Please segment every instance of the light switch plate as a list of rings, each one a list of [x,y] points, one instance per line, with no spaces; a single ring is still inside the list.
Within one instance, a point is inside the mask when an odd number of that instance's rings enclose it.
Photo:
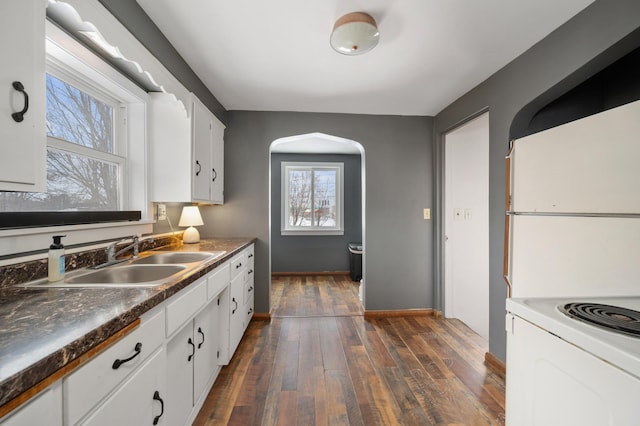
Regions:
[[[429,220],[430,218],[430,208],[426,208],[424,209],[423,210],[423,216],[425,220]]]

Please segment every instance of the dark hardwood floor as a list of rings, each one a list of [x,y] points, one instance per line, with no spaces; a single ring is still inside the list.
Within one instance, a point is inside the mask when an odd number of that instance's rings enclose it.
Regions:
[[[357,283],[350,282],[347,276],[275,277],[272,283],[272,322],[256,321],[251,323],[230,365],[223,368],[194,424],[205,425],[494,425],[504,425],[504,379],[486,367],[483,361],[487,346],[485,341],[458,320],[438,319],[429,316],[364,319],[357,297]]]

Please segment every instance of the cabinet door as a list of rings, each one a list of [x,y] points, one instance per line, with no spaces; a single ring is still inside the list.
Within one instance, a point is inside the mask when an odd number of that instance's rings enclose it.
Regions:
[[[229,357],[232,357],[242,337],[244,329],[245,314],[243,301],[244,295],[244,274],[240,274],[231,281],[230,325]]]
[[[212,116],[212,165],[211,196],[211,202],[218,204],[223,204],[224,200],[224,125],[216,118]]]
[[[191,166],[192,162],[191,147],[191,122],[184,104],[171,94],[161,92],[149,93],[149,100],[147,106],[148,120],[150,176],[149,183],[150,201],[191,202]]]
[[[189,322],[167,345],[167,380],[166,419],[166,424],[171,426],[184,424],[192,411],[193,403],[193,364],[195,352],[195,344],[193,340],[193,323]]]
[[[3,0],[0,16],[0,50],[4,58],[0,73],[0,190],[25,191],[46,191],[45,86],[45,0]],[[13,118],[12,114],[23,110],[28,100],[29,107],[20,123]],[[14,88],[13,82],[21,82],[24,92]]]
[[[165,351],[161,348],[153,355],[103,404],[82,424],[94,426],[129,425],[174,425],[178,423],[170,423],[166,417],[167,412],[164,376],[165,366]],[[153,421],[157,418],[157,423]],[[49,424],[45,422],[39,424]]]
[[[211,113],[206,108],[198,99],[194,97],[192,105],[192,141],[193,157],[192,180],[193,200],[209,202],[210,198],[211,159],[212,127]]]
[[[219,352],[218,363],[220,366],[228,364],[231,357],[229,349],[230,337],[230,324],[231,308],[230,299],[231,289],[227,286],[218,296],[217,300],[218,312]]]
[[[196,347],[196,352],[194,362],[194,405],[198,402],[204,392],[208,391],[207,386],[211,381],[218,368],[217,354],[219,349],[218,344],[218,326],[217,321],[218,309],[217,300],[213,300],[194,320],[194,335]]]

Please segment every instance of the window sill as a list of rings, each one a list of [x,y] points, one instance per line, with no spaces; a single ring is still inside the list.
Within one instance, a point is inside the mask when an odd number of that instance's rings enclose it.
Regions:
[[[344,230],[332,229],[334,230],[281,230],[281,235],[284,236],[339,236],[344,235]]]

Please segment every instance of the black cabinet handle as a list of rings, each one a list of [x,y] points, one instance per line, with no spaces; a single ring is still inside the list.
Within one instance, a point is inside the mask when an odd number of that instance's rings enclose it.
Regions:
[[[141,353],[142,344],[141,342],[137,342],[134,348],[134,349],[136,353],[130,357],[125,359],[116,359],[112,365],[112,369],[116,370],[117,369],[123,364],[129,361],[130,361],[136,357]]]
[[[252,258],[254,255],[255,254],[251,253],[248,255],[248,258]]]
[[[29,98],[27,92],[26,92],[23,84],[19,81],[15,81],[11,84],[15,90],[23,94],[24,98],[24,106],[22,110],[18,112],[12,113],[12,118],[17,122],[22,122],[24,118],[24,114],[28,111],[29,105]]]
[[[153,398],[153,400],[156,400],[160,402],[161,406],[161,413],[155,417],[153,421],[153,425],[157,425],[159,420],[162,416],[164,413],[164,403],[161,397],[160,396],[159,391],[155,391]]]
[[[250,307],[249,310],[247,314],[248,315],[250,315],[253,311],[252,307],[251,309]]]
[[[236,269],[240,269],[238,268],[242,267],[242,263],[240,263],[236,265]]]
[[[202,335],[202,340],[198,345],[198,349],[200,349],[205,340],[205,336],[200,326],[197,331]]]
[[[192,359],[195,353],[195,346],[191,338],[188,339],[188,344],[192,346],[192,351],[191,355],[188,356],[188,361],[190,362]]]
[[[251,286],[248,288],[248,292],[251,292],[253,290],[253,286]]]
[[[212,182],[216,182],[215,181],[217,177],[217,170],[216,172],[215,168],[212,168],[213,175]]]
[[[247,273],[248,274],[252,274],[254,272],[251,268]]]
[[[196,160],[196,164],[198,167],[198,169],[195,174],[197,175],[195,176],[199,176],[199,175],[202,169],[202,167],[198,160]]]
[[[235,313],[238,307],[238,304],[236,300],[234,299],[236,298],[232,298],[232,302],[235,303],[235,307],[233,308],[232,313],[233,314]]]

